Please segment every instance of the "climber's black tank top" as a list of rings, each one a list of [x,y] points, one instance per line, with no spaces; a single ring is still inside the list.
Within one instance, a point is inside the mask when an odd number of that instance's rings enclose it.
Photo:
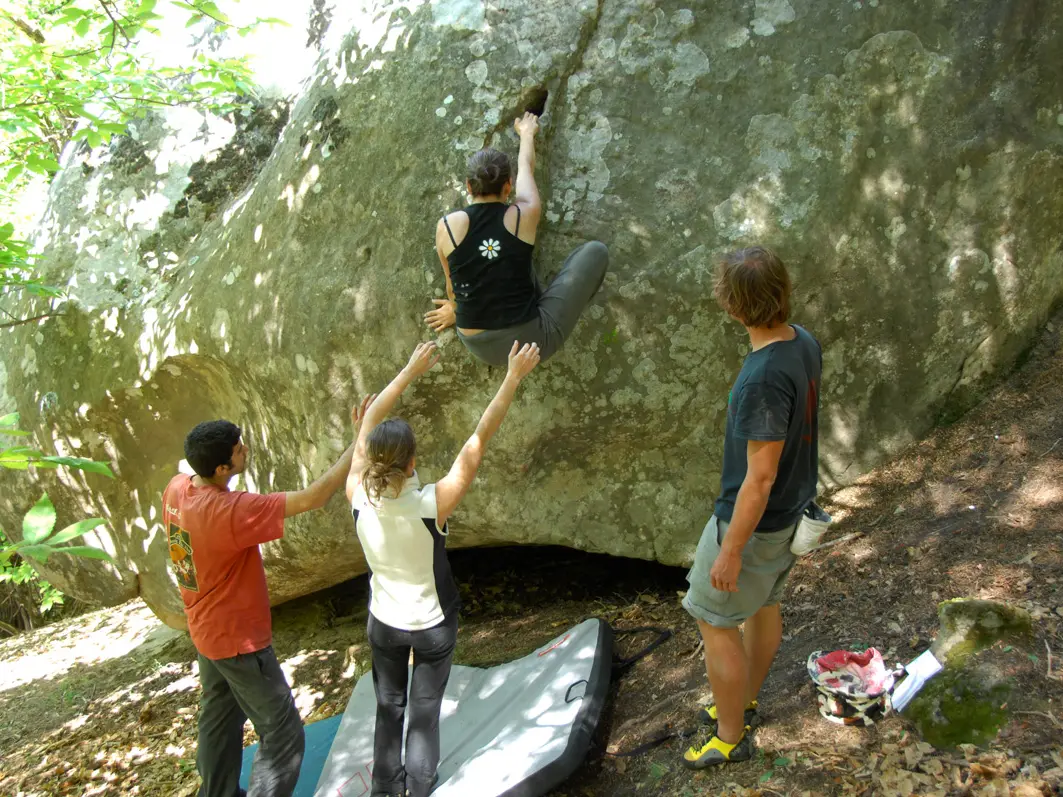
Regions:
[[[464,209],[469,218],[469,229],[462,241],[447,258],[457,305],[455,322],[459,328],[489,330],[506,328],[527,322],[537,315],[540,289],[532,267],[533,245],[524,242],[504,227],[504,215],[509,206],[503,202],[474,204]]]

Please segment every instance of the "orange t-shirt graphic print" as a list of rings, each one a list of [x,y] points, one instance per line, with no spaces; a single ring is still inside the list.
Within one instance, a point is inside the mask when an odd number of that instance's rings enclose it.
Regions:
[[[191,477],[183,474],[173,478],[163,493],[163,507],[169,552],[188,620],[189,631],[197,650],[209,659],[218,660],[260,650],[272,644],[272,634],[269,595],[259,545],[283,537],[285,501],[284,492],[265,495],[225,489],[214,485],[196,486]]]
[[[189,533],[171,521],[168,525],[168,538],[170,557],[180,588],[198,593],[199,589]]]

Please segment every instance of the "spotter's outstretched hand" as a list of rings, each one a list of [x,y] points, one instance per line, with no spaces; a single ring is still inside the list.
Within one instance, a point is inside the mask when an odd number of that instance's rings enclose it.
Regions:
[[[518,383],[533,370],[540,360],[540,351],[537,343],[526,343],[518,349],[519,341],[514,341],[508,359],[508,369],[507,376],[517,380]]]

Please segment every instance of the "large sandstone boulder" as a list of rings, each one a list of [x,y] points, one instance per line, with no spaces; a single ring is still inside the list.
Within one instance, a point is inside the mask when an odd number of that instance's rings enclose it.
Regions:
[[[83,599],[110,603],[139,593],[165,619],[180,609],[159,517],[159,494],[180,460],[183,435],[198,420],[223,416],[243,424],[254,455],[248,481],[261,491],[299,487],[326,468],[349,440],[348,405],[385,383],[427,332],[420,318],[444,284],[431,244],[435,218],[462,203],[461,174],[466,154],[490,142],[516,151],[509,125],[519,110],[546,102],[538,171],[546,208],[536,266],[547,279],[574,245],[596,237],[611,247],[611,272],[566,348],[528,380],[453,525],[453,546],[541,542],[680,564],[689,560],[717,490],[727,394],[746,347],[742,333],[710,299],[714,259],[728,249],[761,241],[776,248],[793,269],[796,317],[824,342],[823,477],[828,484],[848,481],[970,402],[984,381],[1012,364],[1063,294],[1063,104],[1063,6],[1002,0],[968,2],[755,0],[700,4],[557,0],[504,4],[449,0],[335,10],[315,74],[300,95],[233,124],[184,111],[144,125],[106,150],[69,152],[40,228],[45,273],[71,289],[61,317],[5,334],[5,395],[45,446],[112,461],[118,480],[65,474],[36,476],[65,514],[104,513],[117,566],[52,559],[47,577]],[[418,431],[422,477],[439,478],[496,388],[502,374],[472,361],[448,332],[443,365],[412,389],[399,409]],[[291,521],[285,540],[264,547],[272,593],[278,603],[354,576],[365,568],[347,510],[338,498],[326,510]],[[9,529],[40,488],[8,484],[0,519]]]

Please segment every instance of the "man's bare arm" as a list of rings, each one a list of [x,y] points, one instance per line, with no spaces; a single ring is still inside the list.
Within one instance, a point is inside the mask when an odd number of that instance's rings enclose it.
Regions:
[[[755,531],[765,511],[776,476],[785,441],[751,441],[747,441],[747,472],[737,496],[734,510],[721,546],[721,551],[711,571],[712,585],[719,590],[732,592],[737,590],[737,582],[741,567],[741,557],[745,546]]]
[[[323,507],[337,490],[343,485],[349,471],[356,444],[352,443],[326,473],[302,490],[285,492],[285,518]]]

